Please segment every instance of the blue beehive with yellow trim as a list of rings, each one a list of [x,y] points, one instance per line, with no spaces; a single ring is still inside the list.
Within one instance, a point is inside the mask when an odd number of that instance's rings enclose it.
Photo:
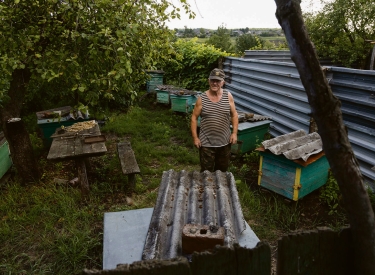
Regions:
[[[302,198],[325,184],[328,178],[329,164],[322,149],[322,145],[320,137],[317,133],[306,135],[303,130],[299,130],[290,134],[284,135],[271,140],[267,140],[262,143],[263,147],[257,149],[260,154],[260,161],[258,181],[258,185],[275,192],[289,199],[296,201]]]

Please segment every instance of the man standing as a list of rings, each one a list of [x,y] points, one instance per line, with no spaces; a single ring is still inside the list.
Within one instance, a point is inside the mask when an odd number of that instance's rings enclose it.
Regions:
[[[217,68],[212,70],[209,76],[209,89],[198,98],[193,111],[191,121],[191,131],[195,146],[199,148],[200,158],[201,172],[207,170],[211,172],[218,170],[226,172],[229,166],[229,162],[231,153],[231,144],[237,143],[238,119],[237,111],[236,111],[233,97],[230,92],[222,89],[224,82],[225,74],[223,70]],[[201,118],[199,137],[197,131],[197,122],[199,115]],[[232,124],[232,134],[230,128],[230,124]]]

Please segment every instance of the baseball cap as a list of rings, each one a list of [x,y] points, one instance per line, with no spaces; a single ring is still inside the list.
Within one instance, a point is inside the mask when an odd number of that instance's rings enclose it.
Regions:
[[[209,79],[214,79],[224,81],[225,75],[224,71],[220,69],[216,68],[212,70],[209,76]]]

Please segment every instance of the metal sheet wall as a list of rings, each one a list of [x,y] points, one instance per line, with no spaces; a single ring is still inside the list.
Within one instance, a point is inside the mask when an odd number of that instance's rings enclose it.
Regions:
[[[270,133],[274,137],[301,129],[308,131],[311,111],[304,88],[300,80],[300,76],[294,63],[228,57],[224,63],[224,70],[228,76],[225,86],[233,95],[238,110],[272,117],[272,122],[270,126]],[[358,70],[338,67],[325,67],[327,79],[333,92],[341,101],[344,122],[348,129],[349,138],[353,149],[359,162],[362,173],[365,177],[367,183],[374,189],[375,185],[375,171],[371,169],[375,164],[375,71]]]

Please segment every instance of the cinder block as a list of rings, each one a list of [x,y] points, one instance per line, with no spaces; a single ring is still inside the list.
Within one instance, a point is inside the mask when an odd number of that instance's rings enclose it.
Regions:
[[[204,225],[186,224],[182,231],[182,249],[184,253],[189,254],[193,253],[194,251],[199,252],[210,249],[212,249],[217,245],[223,245],[224,241],[225,231],[223,227]]]

